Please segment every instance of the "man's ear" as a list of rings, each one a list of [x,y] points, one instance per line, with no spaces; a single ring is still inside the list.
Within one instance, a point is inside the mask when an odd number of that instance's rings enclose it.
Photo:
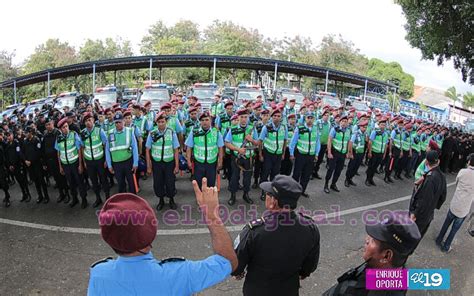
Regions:
[[[388,261],[386,262],[392,262],[393,258],[394,255],[392,250],[391,249],[387,249],[383,252],[385,252],[384,256],[382,257]]]

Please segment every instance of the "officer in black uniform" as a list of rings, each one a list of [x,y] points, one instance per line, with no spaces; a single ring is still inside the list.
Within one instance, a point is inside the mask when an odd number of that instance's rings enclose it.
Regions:
[[[236,239],[234,244],[239,263],[237,268],[232,274],[239,279],[245,277],[242,295],[256,295],[260,296],[269,295],[282,295],[289,296],[299,294],[300,279],[304,279],[317,269],[320,249],[320,238],[319,231],[312,218],[293,211],[297,206],[297,202],[302,192],[302,186],[291,177],[284,175],[278,175],[270,182],[262,182],[259,187],[266,192],[265,205],[270,214],[247,224]],[[245,276],[245,267],[248,271]]]
[[[4,196],[3,202],[5,205],[5,207],[9,207],[11,203],[10,201],[9,186],[7,178],[7,169],[5,156],[5,152],[3,146],[5,145],[0,145],[0,186],[3,190],[5,195]]]
[[[408,257],[414,250],[421,239],[421,235],[415,223],[407,223],[397,218],[391,217],[375,225],[366,225],[366,230],[367,234],[363,258],[365,262],[361,265],[348,271],[337,279],[338,283],[325,292],[323,296],[344,295],[350,296],[361,295],[389,295],[393,296],[398,295],[405,295],[406,291],[400,290],[380,291],[382,290],[372,291],[366,290],[366,281],[365,268],[382,269],[390,269],[403,268]]]
[[[15,138],[13,132],[6,132],[7,141],[5,147],[5,155],[6,165],[7,169],[11,172],[17,181],[21,189],[22,193],[22,198],[19,202],[30,202],[31,198],[27,181],[26,173],[26,169],[22,161],[21,156],[21,150],[20,143]]]
[[[34,134],[36,133],[35,129],[31,127],[27,127],[27,136],[23,144],[22,155],[30,176],[30,178],[35,184],[36,189],[38,194],[37,203],[49,203],[49,197],[43,171],[42,162],[42,149],[41,140]]]
[[[45,126],[45,130],[43,138],[43,143],[42,147],[43,149],[44,165],[44,169],[52,174],[59,192],[59,195],[57,199],[58,204],[59,202],[70,203],[70,198],[66,177],[60,173],[57,150],[55,148],[55,144],[60,132],[57,128],[53,127],[55,122],[53,118],[49,117],[46,122]]]

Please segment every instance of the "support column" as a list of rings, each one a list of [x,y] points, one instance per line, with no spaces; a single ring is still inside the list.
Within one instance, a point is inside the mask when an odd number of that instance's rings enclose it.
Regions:
[[[277,79],[278,69],[278,63],[275,63],[274,77],[273,90],[274,92],[276,88]]]
[[[50,96],[51,95],[50,80],[50,72],[46,73],[48,74],[47,77],[47,96]]]
[[[160,66],[159,71],[159,79],[160,83],[163,83],[162,80],[163,82],[162,77],[162,69]]]
[[[364,91],[364,96],[363,99],[365,103],[366,101],[367,87],[368,82],[366,78],[365,82]]]
[[[328,82],[329,74],[329,70],[326,71],[325,86],[325,92],[327,92]]]
[[[212,83],[215,83],[216,71],[216,64],[217,60],[218,59],[214,58],[213,63],[213,76]]]
[[[93,64],[93,74],[92,93],[94,93],[96,88],[95,83],[96,85],[96,66],[97,65]]]
[[[14,83],[14,104],[17,104],[17,94],[16,81],[12,82]]]
[[[150,85],[152,81],[152,66],[153,62],[152,58],[150,58],[149,63],[149,81]]]

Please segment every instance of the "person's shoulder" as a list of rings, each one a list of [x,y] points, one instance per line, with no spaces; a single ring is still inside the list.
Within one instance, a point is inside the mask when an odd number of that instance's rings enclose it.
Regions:
[[[115,261],[116,260],[112,258],[114,257],[107,257],[94,262],[90,267],[91,271],[91,275],[94,274],[105,272],[106,272],[111,269]]]

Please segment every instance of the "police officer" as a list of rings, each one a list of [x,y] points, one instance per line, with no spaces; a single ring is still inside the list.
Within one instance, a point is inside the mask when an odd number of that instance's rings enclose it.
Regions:
[[[391,155],[390,162],[387,166],[386,169],[388,168],[388,179],[390,183],[391,172],[395,170],[395,179],[401,179],[401,176],[397,175],[398,166],[400,166],[400,160],[402,156],[402,129],[403,119],[398,119],[395,123],[391,132],[390,141]]]
[[[280,171],[281,162],[284,157],[284,153],[286,149],[288,135],[286,126],[280,123],[282,114],[280,109],[276,108],[271,112],[271,122],[263,127],[260,136],[260,147],[259,151],[260,159],[263,163],[263,167],[260,182],[268,181],[269,176],[271,181]],[[262,190],[261,201],[265,200],[265,192]]]
[[[358,129],[353,133],[349,142],[348,151],[350,160],[347,167],[346,172],[346,178],[344,184],[347,187],[351,186],[356,186],[352,179],[356,174],[358,169],[362,163],[363,160],[366,141],[366,130],[368,123],[367,121],[362,121],[358,123]]]
[[[85,167],[92,182],[93,190],[96,196],[96,200],[93,205],[94,209],[103,203],[100,195],[101,187],[104,192],[106,200],[110,196],[109,185],[106,175],[104,166],[105,162],[104,148],[106,144],[107,138],[104,131],[94,124],[94,118],[92,113],[85,113],[83,116],[83,121],[86,127],[81,131],[82,145],[82,153],[84,160]]]
[[[309,196],[306,192],[306,188],[310,179],[314,166],[314,162],[319,152],[320,146],[320,138],[318,129],[314,125],[314,120],[315,116],[314,112],[307,112],[305,115],[305,124],[297,127],[291,140],[289,146],[290,157],[295,163],[293,174],[293,179],[300,183],[302,187],[302,196],[309,197]]]
[[[255,154],[254,161],[254,182],[252,186],[254,189],[258,188],[259,184],[259,179],[261,176],[263,165],[262,160],[261,162],[258,151],[257,149]],[[267,109],[263,109],[260,114],[260,120],[256,121],[253,125],[258,135],[260,135],[263,128],[263,127],[267,125],[270,117],[270,111]]]
[[[59,164],[58,153],[55,147],[57,138],[61,133],[54,125],[55,121],[54,119],[49,117],[46,122],[45,128],[45,132],[43,138],[43,153],[45,161],[44,165],[44,169],[52,174],[57,186],[59,191],[59,195],[57,199],[58,203],[63,201],[65,203],[70,203],[70,197],[66,177],[60,173]]]
[[[106,144],[106,160],[108,169],[111,174],[115,174],[119,188],[119,192],[126,192],[126,185],[128,184],[129,192],[136,193],[137,189],[135,185],[134,176],[138,166],[138,150],[137,141],[132,129],[124,126],[123,117],[122,113],[117,113],[114,117],[115,128],[109,132]]]
[[[249,204],[253,204],[253,200],[249,196],[252,174],[252,169],[251,160],[253,157],[255,147],[258,145],[258,135],[254,128],[248,125],[249,114],[247,109],[242,109],[237,112],[239,119],[239,124],[228,131],[225,138],[225,146],[233,152],[231,161],[232,171],[231,180],[229,186],[229,191],[231,192],[231,196],[228,202],[229,205],[234,205],[236,200],[236,194],[239,188],[240,170],[242,170],[243,178],[243,200]]]
[[[28,185],[25,166],[22,161],[21,157],[21,146],[17,139],[14,138],[13,132],[6,132],[6,136],[7,140],[5,147],[5,155],[6,167],[13,175],[17,181],[19,185],[22,192],[22,198],[19,202],[29,202],[31,199],[31,197]]]
[[[402,140],[402,152],[398,167],[396,169],[396,173],[395,178],[398,179],[402,180],[401,174],[405,169],[405,177],[409,179],[409,177],[407,173],[407,167],[411,159],[412,155],[412,137],[411,133],[412,129],[412,124],[409,123],[405,124],[404,129],[401,136]]]
[[[200,124],[200,128],[192,130],[185,143],[187,147],[186,154],[188,165],[188,167],[193,167],[192,160],[194,158],[194,176],[200,188],[202,184],[202,178],[206,177],[210,186],[215,186],[216,182],[216,172],[222,168],[224,140],[221,134],[217,128],[211,126],[211,115],[206,111],[199,116]]]
[[[83,209],[87,207],[88,203],[86,198],[87,194],[86,188],[81,176],[84,170],[83,167],[83,158],[81,148],[82,145],[80,137],[75,131],[70,130],[67,122],[67,118],[63,118],[58,123],[58,127],[62,133],[57,138],[55,147],[58,152],[59,165],[60,173],[66,176],[70,189],[72,197],[72,202],[69,204],[72,209],[78,202],[78,190],[81,197],[81,208]]]
[[[130,218],[120,222],[113,218],[109,223],[100,223],[102,237],[105,241],[118,255],[117,259],[108,258],[98,261],[91,266],[88,292],[89,296],[104,295],[124,295],[128,294],[147,295],[159,294],[168,295],[189,295],[197,293],[226,279],[237,266],[237,259],[232,246],[232,242],[229,235],[217,213],[218,197],[216,188],[207,188],[205,179],[203,181],[203,193],[199,189],[196,182],[193,183],[198,203],[203,207],[207,208],[204,219],[208,225],[215,254],[203,260],[195,261],[190,261],[183,258],[170,258],[162,260],[156,260],[150,250],[157,233],[157,219],[154,212],[146,200],[132,194],[116,194],[106,201],[99,215],[99,221],[103,221],[119,212],[123,214],[132,213],[144,213],[143,223],[135,223]]]
[[[370,291],[366,289],[366,269],[402,269],[410,254],[414,251],[420,240],[421,236],[417,226],[413,223],[408,223],[398,218],[390,217],[374,225],[366,225],[367,236],[365,240],[365,248],[363,256],[364,263],[357,267],[349,270],[337,279],[338,283],[322,294],[325,296],[350,295],[387,295],[392,296],[405,295],[406,291],[402,290]]]
[[[224,106],[225,110],[217,116],[215,121],[215,125],[219,130],[225,139],[225,136],[230,129],[231,125],[231,119],[234,113],[233,108],[234,106],[232,101],[227,101]],[[226,147],[223,162],[223,178],[231,179],[231,175],[232,165],[231,163],[232,159],[232,152]],[[190,111],[190,116],[192,116],[191,113]]]
[[[289,175],[287,176],[291,175],[293,168],[293,162],[291,159],[291,157],[289,149],[289,145],[287,145],[285,153],[285,157],[282,161],[280,170],[280,174]],[[286,117],[287,122],[288,138],[290,140],[291,140],[297,127],[296,122],[296,114],[292,112],[290,112]]]
[[[326,105],[323,109],[321,114],[321,118],[317,120],[316,125],[318,129],[320,135],[320,139],[321,147],[318,154],[318,157],[313,170],[313,176],[317,179],[322,179],[318,172],[321,164],[327,151],[327,145],[330,129],[331,131],[331,125],[329,121],[330,112]]]
[[[327,148],[328,152],[328,162],[329,168],[326,175],[325,180],[324,192],[329,194],[329,182],[332,177],[332,182],[330,188],[338,193],[340,191],[336,184],[344,166],[344,164],[348,151],[348,144],[351,137],[351,130],[348,126],[348,119],[347,115],[342,115],[339,119],[339,124],[331,129],[328,139],[328,144]]]
[[[4,192],[4,197],[3,202],[5,206],[5,207],[9,207],[11,204],[10,199],[9,186],[7,178],[7,162],[5,158],[5,152],[3,146],[4,145],[0,145],[0,186]]]
[[[171,209],[176,209],[177,207],[174,200],[176,190],[175,185],[175,174],[177,174],[179,170],[179,154],[178,149],[180,146],[176,132],[167,127],[167,115],[163,112],[159,112],[156,117],[157,127],[150,132],[146,141],[146,150],[147,172],[148,175],[153,174],[153,186],[155,195],[159,198],[159,202],[156,208],[159,212],[163,208],[164,204],[164,198],[166,195],[169,199],[169,204]]]
[[[42,164],[42,148],[40,139],[35,135],[36,131],[31,127],[27,127],[27,136],[23,143],[22,154],[25,163],[31,179],[34,183],[37,191],[38,197],[36,201],[38,203],[49,203],[49,197],[43,171]]]
[[[366,173],[366,179],[365,184],[368,186],[377,186],[373,180],[375,174],[377,169],[390,150],[389,141],[389,135],[385,128],[388,119],[386,117],[382,117],[378,123],[378,128],[374,129],[369,136],[368,151],[369,164]],[[385,183],[390,183],[391,180],[389,175],[386,171],[384,179]]]
[[[313,220],[309,217],[294,211],[297,206],[298,199],[302,191],[302,186],[289,176],[283,175],[277,175],[272,182],[264,182],[259,185],[265,193],[265,206],[269,213],[260,218],[247,224],[235,240],[234,244],[238,259],[238,267],[232,274],[242,279],[247,269],[243,290],[243,295],[299,295],[300,279],[304,279],[317,269],[320,249],[320,238],[319,231]]]

